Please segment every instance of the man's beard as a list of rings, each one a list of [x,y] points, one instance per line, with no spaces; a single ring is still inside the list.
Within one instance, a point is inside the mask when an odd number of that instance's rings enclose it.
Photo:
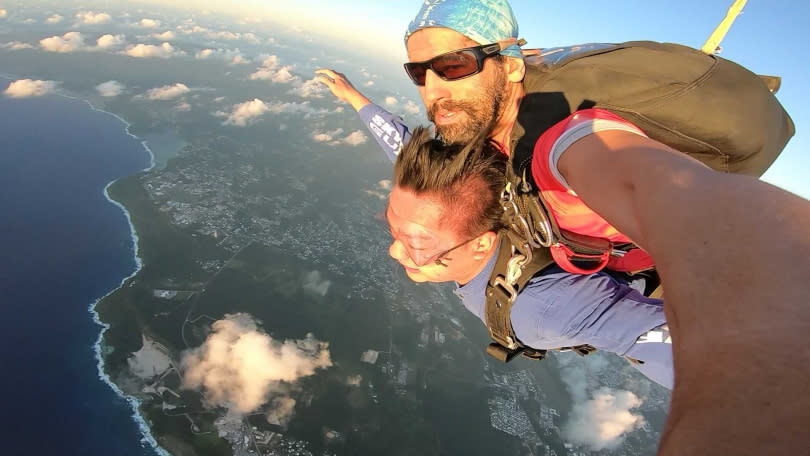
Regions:
[[[466,144],[482,131],[492,131],[500,114],[505,90],[505,80],[499,73],[491,84],[482,89],[480,97],[470,100],[449,100],[433,104],[427,114],[429,121],[434,122],[437,136],[447,143]],[[459,122],[448,125],[435,125],[435,116],[439,109],[451,111],[463,111],[467,117],[464,122]]]

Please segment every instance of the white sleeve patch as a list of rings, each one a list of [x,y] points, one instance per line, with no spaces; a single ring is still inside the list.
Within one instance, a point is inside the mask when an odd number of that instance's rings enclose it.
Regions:
[[[670,334],[669,329],[667,325],[663,325],[659,327],[649,331],[643,334],[637,339],[637,343],[661,343],[672,344],[672,340]]]
[[[635,126],[623,122],[607,119],[591,119],[581,121],[572,125],[562,133],[553,145],[549,154],[549,168],[552,174],[558,182],[570,191],[573,191],[565,179],[559,171],[557,164],[562,154],[576,141],[590,134],[601,131],[614,130],[621,130],[647,137],[644,133]]]

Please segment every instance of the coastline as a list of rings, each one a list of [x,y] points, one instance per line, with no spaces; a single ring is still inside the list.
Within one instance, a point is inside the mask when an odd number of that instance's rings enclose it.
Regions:
[[[141,445],[148,445],[160,456],[173,456],[169,452],[160,446],[154,437],[146,421],[139,411],[141,403],[137,398],[125,394],[111,379],[105,371],[105,366],[102,354],[104,336],[110,326],[101,320],[96,309],[97,304],[117,291],[130,279],[137,275],[143,267],[143,262],[139,255],[139,239],[129,212],[124,205],[111,198],[108,192],[109,187],[122,178],[118,178],[107,183],[102,191],[106,200],[120,209],[123,213],[129,226],[132,254],[136,267],[129,275],[121,279],[119,285],[113,288],[100,298],[89,304],[87,309],[92,317],[92,321],[102,328],[101,329],[92,348],[96,361],[98,378],[110,387],[112,391],[128,403],[132,412],[131,417],[135,422],[142,434]],[[92,110],[112,116],[124,125],[124,132],[129,136],[138,141],[149,156],[149,165],[138,172],[147,172],[155,167],[155,155],[146,141],[130,132],[131,124],[119,115],[96,107],[88,99],[62,94],[56,94],[63,97],[86,103]]]
[[[141,403],[137,398],[125,394],[111,379],[106,373],[102,351],[104,336],[110,326],[101,320],[95,308],[99,303],[122,287],[127,281],[137,275],[143,267],[143,262],[139,255],[139,239],[129,212],[124,205],[109,197],[108,188],[121,178],[108,182],[104,188],[103,193],[107,201],[119,208],[123,212],[129,227],[132,253],[136,266],[132,273],[122,279],[119,285],[108,292],[102,297],[89,304],[87,311],[91,314],[93,322],[99,325],[101,329],[93,346],[93,350],[96,361],[98,378],[109,386],[115,393],[129,404],[132,411],[131,417],[137,425],[142,435],[141,444],[144,445],[148,444],[159,456],[173,456],[160,446],[152,434],[151,430],[139,410]],[[87,99],[60,94],[60,96],[84,102],[93,110],[107,114],[119,120],[125,126],[124,130],[127,135],[139,141],[149,157],[149,165],[139,172],[147,172],[155,167],[155,154],[144,140],[130,132],[131,124],[119,115],[97,108]]]
[[[117,179],[106,184],[103,193],[107,200],[121,209],[127,220],[130,229],[133,255],[136,265],[135,270],[128,276],[123,278],[120,284],[102,297],[90,304],[87,309],[93,320],[101,329],[93,346],[93,350],[96,360],[98,378],[108,385],[115,393],[129,404],[132,411],[131,417],[136,423],[142,435],[141,445],[149,444],[159,456],[173,456],[158,444],[145,420],[139,412],[140,402],[137,398],[126,395],[110,378],[104,370],[104,363],[102,353],[103,338],[110,326],[101,320],[95,308],[98,303],[122,287],[127,281],[135,276],[142,268],[142,261],[138,254],[138,237],[128,211],[122,204],[109,197],[108,189]]]

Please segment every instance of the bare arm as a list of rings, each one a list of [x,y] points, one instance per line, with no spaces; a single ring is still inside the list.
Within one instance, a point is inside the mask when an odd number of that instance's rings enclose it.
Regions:
[[[658,142],[625,132],[609,131],[587,136],[570,147],[561,157],[557,167],[575,191],[591,207],[649,251],[655,259],[663,279],[666,296],[665,309],[674,344],[675,380],[670,414],[660,448],[661,454],[792,454],[809,449],[810,397],[805,391],[810,372],[810,352],[807,342],[810,331],[810,202],[750,177],[717,173]]]
[[[342,74],[330,69],[317,69],[315,72],[319,81],[328,87],[336,98],[347,102],[357,111],[372,102],[356,89],[346,77]]]

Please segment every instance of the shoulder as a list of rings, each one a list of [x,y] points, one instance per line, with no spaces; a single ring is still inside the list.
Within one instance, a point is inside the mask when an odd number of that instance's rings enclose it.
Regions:
[[[558,169],[557,163],[564,152],[573,144],[586,136],[603,131],[616,130],[624,131],[641,136],[646,136],[644,132],[634,124],[607,110],[595,108],[576,111],[543,133],[534,146],[532,162],[532,173],[542,188],[550,188],[559,187],[566,190],[570,188],[567,182]]]

